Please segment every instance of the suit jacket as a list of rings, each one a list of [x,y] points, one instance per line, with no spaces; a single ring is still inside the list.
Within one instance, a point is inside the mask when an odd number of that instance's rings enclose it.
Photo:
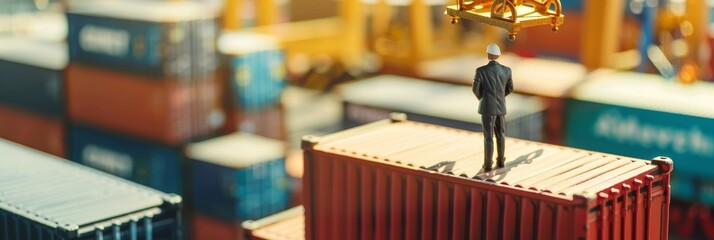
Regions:
[[[477,68],[472,88],[473,92],[480,101],[478,112],[482,115],[492,115],[501,116],[506,114],[505,96],[509,94],[513,91],[513,86],[512,82],[511,69],[502,65],[495,61],[490,61],[487,65]]]

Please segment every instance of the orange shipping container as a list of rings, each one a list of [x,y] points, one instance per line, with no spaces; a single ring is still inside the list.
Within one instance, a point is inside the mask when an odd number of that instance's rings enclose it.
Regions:
[[[71,120],[131,135],[172,145],[186,141],[194,137],[208,134],[222,126],[223,122],[218,86],[215,80],[211,78],[189,82],[181,82],[170,79],[156,79],[77,64],[70,64],[67,70],[67,89],[69,116]]]
[[[245,239],[243,230],[238,223],[234,223],[226,222],[208,217],[198,213],[194,213],[192,219],[192,225],[193,223],[192,231],[194,240],[240,240]]]
[[[506,168],[484,173],[480,169],[483,163],[482,134],[403,120],[397,117],[390,122],[385,120],[327,136],[321,139],[306,137],[303,143],[305,158],[304,189],[306,228],[306,239],[598,239],[666,239],[668,235],[668,219],[670,195],[669,180],[673,165],[671,160],[664,158],[646,161],[514,139],[506,140]]]
[[[260,110],[248,111],[243,109],[233,110],[232,113],[229,109],[226,128],[227,132],[234,132],[238,131],[257,135],[274,139],[283,140],[287,138],[286,133],[285,110],[283,104],[279,104],[274,106],[268,107]]]
[[[48,153],[61,157],[66,157],[65,136],[65,124],[60,120],[45,117],[6,106],[0,105],[0,137]]]

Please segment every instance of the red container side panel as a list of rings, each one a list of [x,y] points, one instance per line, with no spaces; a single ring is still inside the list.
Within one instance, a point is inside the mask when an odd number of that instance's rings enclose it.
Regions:
[[[391,172],[389,177],[393,180],[389,182],[391,183],[389,187],[386,191],[390,194],[390,204],[384,212],[388,212],[389,224],[389,228],[386,229],[389,233],[389,239],[403,239],[404,235],[403,233],[405,226],[404,221],[405,215],[400,211],[402,206],[404,206],[404,201],[406,192],[405,189],[405,178],[401,175],[395,172]]]
[[[35,149],[61,157],[65,157],[66,153],[65,138],[66,140],[65,125],[61,120],[44,117],[36,114],[13,108],[8,106],[0,105],[0,137]]]
[[[235,132],[237,131],[250,133],[270,138],[282,140],[286,140],[286,127],[285,118],[286,114],[284,106],[281,104],[278,105],[267,107],[263,109],[250,111],[243,109],[234,109],[232,108],[227,110],[227,117],[225,131],[228,132]]]
[[[661,159],[645,161],[514,139],[507,139],[506,167],[489,172],[479,170],[483,162],[481,134],[407,121],[383,121],[348,130],[318,139],[314,138],[304,141],[305,157],[305,200],[306,233],[309,239],[659,239],[667,237],[669,195],[669,174],[672,168],[671,160]]]
[[[208,78],[190,82],[181,82],[174,79],[153,79],[149,77],[125,73],[78,64],[71,64],[67,70],[67,80],[68,114],[70,119],[81,123],[103,128],[170,145],[181,143],[194,137],[204,136],[218,130],[222,123],[215,121],[211,121],[210,117],[219,113],[222,109],[216,79]]]
[[[193,215],[192,222],[192,239],[199,240],[239,240],[244,239],[244,230],[236,223],[226,222],[196,213]]]

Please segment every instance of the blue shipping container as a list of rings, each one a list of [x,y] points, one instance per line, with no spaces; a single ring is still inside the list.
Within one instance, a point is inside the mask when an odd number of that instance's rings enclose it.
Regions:
[[[118,2],[111,4],[102,2],[91,1],[71,7],[67,14],[68,28],[68,41],[71,60],[87,64],[92,64],[119,70],[124,70],[152,76],[159,78],[169,77],[179,80],[192,80],[192,66],[197,64],[192,56],[192,40],[203,40],[195,38],[191,26],[193,21],[204,20],[213,18],[206,9],[197,3],[185,2],[176,3],[156,2]]]
[[[189,145],[187,149],[187,156],[192,159],[193,182],[192,187],[194,209],[208,216],[231,222],[250,219],[258,219],[284,210],[288,205],[288,179],[284,165],[284,145],[279,141],[242,133],[228,135]]]
[[[1,40],[0,45],[4,47],[0,51],[0,102],[20,108],[49,116],[58,117],[64,116],[65,109],[64,78],[64,73],[68,60],[66,49],[66,45],[50,43],[34,43],[29,41],[9,40]]]
[[[275,105],[279,102],[285,85],[286,72],[284,63],[285,59],[283,51],[277,47],[272,38],[263,35],[240,33],[225,33],[219,39],[219,49],[228,63],[230,69],[229,74],[229,80],[231,84],[232,94],[238,107],[247,110],[255,110],[264,108]]]
[[[135,182],[144,185],[166,192],[181,194],[181,178],[180,169],[181,153],[179,149],[115,134],[78,126],[71,126],[69,133],[70,138],[69,145],[69,155],[71,160]]]

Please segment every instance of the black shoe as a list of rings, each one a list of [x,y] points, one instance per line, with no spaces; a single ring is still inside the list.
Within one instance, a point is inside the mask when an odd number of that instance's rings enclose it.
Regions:
[[[503,168],[505,165],[505,158],[501,158],[497,159],[497,168]]]
[[[488,166],[490,167],[483,166],[485,167],[482,168],[484,173],[487,172],[488,172],[492,171],[492,167]]]

